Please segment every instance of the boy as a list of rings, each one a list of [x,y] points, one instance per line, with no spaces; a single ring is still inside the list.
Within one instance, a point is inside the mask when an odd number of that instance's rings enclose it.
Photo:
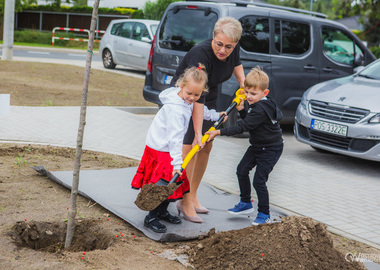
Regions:
[[[237,108],[241,117],[243,120],[234,126],[225,128],[218,130],[207,132],[210,136],[208,140],[212,140],[216,135],[225,135],[229,136],[239,134],[248,131],[250,135],[250,145],[240,162],[237,168],[237,175],[239,183],[241,201],[233,208],[227,210],[229,213],[234,215],[251,213],[254,211],[251,201],[251,189],[249,176],[249,172],[256,166],[256,169],[253,180],[253,186],[256,192],[258,200],[258,213],[256,218],[252,224],[257,225],[270,222],[269,203],[269,196],[266,184],[269,174],[281,156],[283,149],[282,131],[278,121],[282,119],[282,114],[273,99],[267,97],[269,90],[269,79],[266,73],[258,67],[251,70],[247,75],[244,84],[244,92],[249,106],[247,113],[244,109],[244,102],[241,102]]]

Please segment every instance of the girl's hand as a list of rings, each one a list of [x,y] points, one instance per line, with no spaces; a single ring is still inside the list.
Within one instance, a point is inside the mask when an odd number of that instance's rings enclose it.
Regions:
[[[172,175],[173,177],[177,172],[181,177],[182,173],[181,170],[173,170]]]
[[[219,118],[223,116],[221,115],[225,115],[224,120],[223,118],[223,123],[227,121],[228,117],[227,113],[224,111],[219,113]]]
[[[220,135],[220,130],[216,130],[212,131],[209,131],[205,133],[209,135],[209,137],[207,141],[208,142],[212,140],[218,135]]]
[[[244,109],[244,101],[241,97],[240,100],[240,102],[238,106],[235,108],[239,111],[240,111]]]

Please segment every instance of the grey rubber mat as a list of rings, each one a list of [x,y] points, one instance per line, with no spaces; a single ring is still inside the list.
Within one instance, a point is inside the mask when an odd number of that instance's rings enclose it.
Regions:
[[[197,193],[200,200],[211,212],[206,215],[199,215],[205,221],[200,224],[185,221],[181,215],[182,223],[177,225],[170,224],[163,221],[167,227],[167,233],[156,233],[144,227],[143,220],[147,213],[139,209],[134,203],[139,191],[132,189],[130,185],[137,168],[132,166],[131,168],[104,170],[82,170],[80,173],[79,194],[90,199],[129,223],[150,238],[156,241],[164,241],[168,242],[195,239],[203,235],[207,235],[210,229],[215,228],[216,231],[225,231],[241,229],[250,226],[256,214],[256,211],[251,217],[245,216],[234,216],[227,213],[226,209],[233,207],[240,200],[239,196],[222,191],[202,182]],[[38,166],[33,169],[71,190],[73,175],[73,171],[48,171],[42,166]],[[286,216],[286,214],[271,206],[271,219],[274,221],[279,221],[281,216]],[[172,214],[178,214],[174,203],[170,203],[168,210]],[[253,202],[256,209],[257,202]]]

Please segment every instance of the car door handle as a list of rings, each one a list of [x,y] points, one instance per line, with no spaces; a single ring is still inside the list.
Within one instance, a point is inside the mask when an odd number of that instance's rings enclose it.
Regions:
[[[314,71],[316,68],[314,66],[310,65],[305,65],[307,66],[303,66],[304,69],[308,71]]]
[[[325,67],[327,68],[323,68],[323,71],[328,73],[332,73],[333,71],[333,69],[329,67]]]

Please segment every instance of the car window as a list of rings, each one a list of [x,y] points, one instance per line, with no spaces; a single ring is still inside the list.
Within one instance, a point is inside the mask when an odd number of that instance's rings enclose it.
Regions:
[[[325,56],[330,59],[336,62],[344,64],[353,65],[355,54],[359,53],[363,54],[362,50],[357,46],[353,40],[340,30],[329,27],[322,27],[323,47],[323,51]]]
[[[277,51],[281,54],[289,54],[298,55],[302,54],[306,52],[310,49],[310,26],[304,23],[294,22],[282,20],[275,20],[275,46]]]
[[[155,35],[156,32],[158,27],[158,24],[154,25],[150,25],[150,28],[153,35]]]
[[[218,18],[216,14],[212,12],[205,12],[204,10],[190,9],[177,9],[169,11],[161,24],[158,43],[161,48],[183,51],[188,51],[194,46],[207,39],[212,38],[213,28]]]
[[[120,28],[119,28],[118,32],[118,36],[124,37],[126,38],[130,38],[131,32],[132,32],[133,22],[125,22],[125,24],[124,22]]]
[[[242,25],[243,30],[240,42],[241,47],[245,50],[251,52],[264,53],[269,54],[269,36],[270,38],[269,29],[269,22],[268,18],[264,18],[253,16],[246,16],[239,19]]]
[[[115,35],[116,35],[116,33],[121,24],[122,23],[117,23],[113,24],[113,25],[110,31],[110,34]]]
[[[132,37],[133,39],[141,41],[141,38],[144,37],[150,38],[148,30],[145,24],[141,23],[136,23],[134,28]]]

